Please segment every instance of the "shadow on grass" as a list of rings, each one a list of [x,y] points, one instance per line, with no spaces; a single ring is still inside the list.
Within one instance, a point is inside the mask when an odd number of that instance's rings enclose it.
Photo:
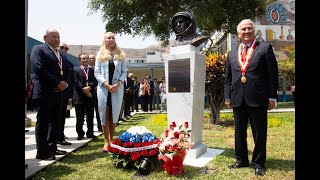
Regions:
[[[37,172],[37,173],[27,179],[37,180],[41,180],[45,179],[43,177],[54,179],[57,179],[63,175],[67,175],[65,176],[72,174],[78,170],[73,169],[66,165],[59,163],[61,164],[53,163],[56,165],[52,166],[53,165],[48,166],[40,171]],[[47,170],[51,170],[52,171],[47,171]],[[55,173],[50,173],[50,172],[54,172]]]
[[[211,124],[208,120],[208,122],[204,122],[203,127],[203,129],[212,129],[216,126],[217,127],[227,128],[229,127],[234,128],[234,120],[225,120],[223,121],[219,121],[219,122],[215,124]]]
[[[266,167],[267,169],[280,170],[286,171],[286,172],[295,170],[295,161],[293,160],[287,160],[279,159],[267,158],[266,163]]]
[[[295,161],[293,160],[288,160],[269,158],[267,156],[266,164],[265,162],[266,169],[273,170],[281,170],[287,172],[295,170]],[[230,164],[226,165],[228,166],[234,163],[235,161],[235,154],[234,149],[228,148],[223,148],[224,152],[223,152],[218,156],[223,156],[229,159],[233,159],[234,161]],[[216,149],[220,149],[222,148],[216,147],[209,147],[208,145],[208,148]],[[249,150],[249,156],[252,157],[253,152]],[[249,162],[251,161],[249,158]],[[252,167],[252,162],[251,165]]]

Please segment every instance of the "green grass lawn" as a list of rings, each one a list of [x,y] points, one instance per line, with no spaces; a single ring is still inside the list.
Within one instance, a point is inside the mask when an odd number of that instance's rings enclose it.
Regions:
[[[289,102],[277,102],[277,108],[295,108],[295,105],[293,101]],[[222,109],[228,109],[228,107],[224,104],[223,103]],[[209,105],[207,104],[205,104],[205,108],[208,109],[209,109]]]
[[[288,113],[269,113],[267,149],[266,176],[260,177],[255,177],[252,165],[250,168],[230,169],[227,167],[235,162],[234,155],[234,125],[232,113],[221,114],[222,119],[220,123],[216,125],[212,125],[208,124],[209,118],[208,114],[204,114],[203,135],[203,142],[209,148],[224,149],[223,153],[219,155],[202,168],[198,168],[189,166],[185,166],[185,175],[176,177],[167,175],[164,171],[160,169],[151,173],[145,179],[218,179],[230,180],[247,179],[295,179],[295,112]],[[132,175],[137,172],[134,170],[125,170],[122,168],[116,168],[111,158],[106,154],[101,152],[103,145],[103,137],[101,136],[86,146],[79,149],[35,175],[32,179],[70,179],[74,180],[93,179],[128,179],[132,179]],[[158,137],[167,129],[166,114],[150,115],[152,114],[137,114],[129,120],[120,124],[116,129],[116,136],[125,131],[133,125],[144,126]],[[248,135],[249,161],[251,159],[252,151],[254,146],[251,129],[249,126]]]

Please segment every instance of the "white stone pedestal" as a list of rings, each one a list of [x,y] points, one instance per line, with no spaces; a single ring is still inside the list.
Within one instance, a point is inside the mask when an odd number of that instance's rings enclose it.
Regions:
[[[170,47],[170,54],[165,56],[164,57],[166,82],[167,82],[167,106],[168,126],[174,121],[188,122],[191,129],[191,141],[194,145],[188,152],[183,164],[198,167],[202,167],[214,158],[214,157],[223,152],[222,150],[207,148],[207,145],[202,143],[204,106],[205,90],[205,75],[206,71],[205,66],[206,59],[205,55],[199,53],[199,49],[191,45],[183,45],[183,46]]]
[[[167,85],[167,104],[168,126],[174,121],[188,122],[191,129],[191,142],[194,143],[193,147],[186,156],[194,159],[207,152],[207,146],[202,143],[202,132],[204,108],[205,86],[205,55],[199,54],[199,49],[191,45],[183,45],[183,46],[170,47],[170,54],[164,58],[165,66],[165,73]]]

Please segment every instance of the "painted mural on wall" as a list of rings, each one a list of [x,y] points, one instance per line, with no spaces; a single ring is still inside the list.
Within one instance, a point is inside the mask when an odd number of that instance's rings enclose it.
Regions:
[[[259,18],[255,18],[256,33],[258,40],[265,41],[283,40],[294,41],[295,39],[295,0],[277,0],[275,1],[269,1],[269,4],[267,6],[265,15]]]

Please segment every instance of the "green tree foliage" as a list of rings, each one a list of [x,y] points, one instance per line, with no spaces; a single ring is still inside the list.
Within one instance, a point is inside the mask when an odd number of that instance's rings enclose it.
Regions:
[[[182,11],[189,11],[195,15],[199,31],[205,35],[209,35],[212,31],[220,30],[227,32],[236,33],[236,26],[242,19],[249,18],[253,19],[254,17],[262,15],[265,11],[266,2],[263,0],[88,0],[88,6],[90,13],[94,13],[98,11],[102,12],[102,19],[106,22],[105,31],[111,31],[115,33],[119,33],[135,35],[147,36],[154,35],[157,40],[165,42],[167,44],[171,34],[170,24],[172,16],[177,12]]]
[[[278,63],[279,65],[279,70],[282,75],[285,76],[288,83],[288,85],[290,85],[294,83],[295,77],[295,45],[293,44],[294,45],[285,46],[283,51],[284,51],[287,56],[286,58],[280,59]]]

